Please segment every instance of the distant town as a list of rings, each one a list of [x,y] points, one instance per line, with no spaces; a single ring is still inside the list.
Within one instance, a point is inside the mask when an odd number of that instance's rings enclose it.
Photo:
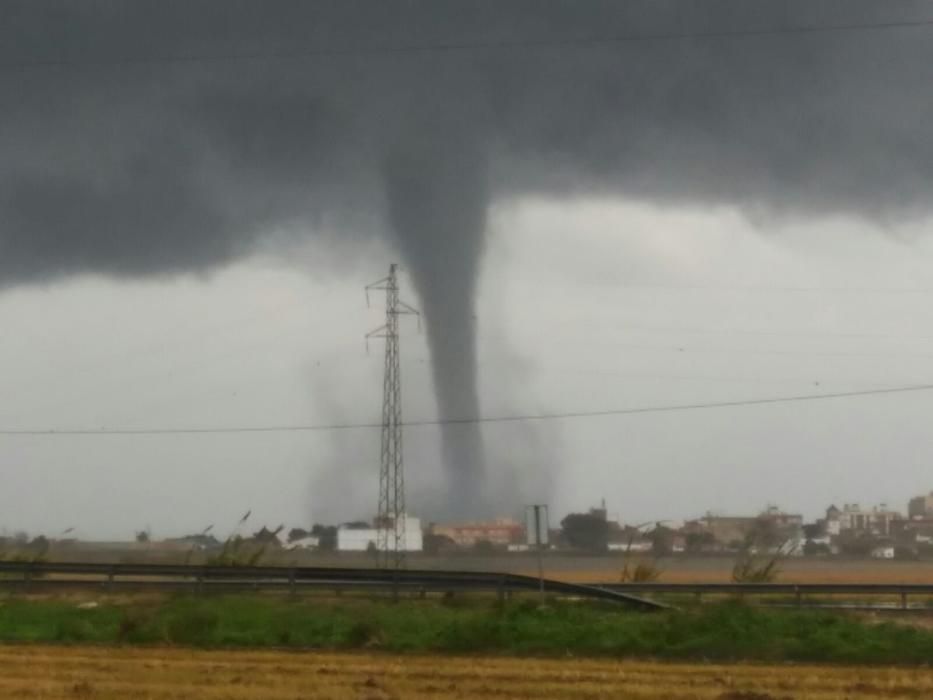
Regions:
[[[627,552],[666,556],[681,554],[728,554],[752,550],[791,556],[815,556],[842,555],[883,559],[904,558],[933,558],[933,497],[932,493],[910,499],[905,513],[883,504],[867,507],[854,503],[827,506],[824,517],[809,523],[800,515],[770,505],[758,513],[741,516],[727,516],[710,513],[700,518],[681,522],[657,521],[634,524],[621,523],[609,517],[604,503],[585,512],[569,514],[561,520],[558,527],[549,530],[545,545],[546,549],[588,552]],[[487,553],[529,551],[535,543],[524,523],[511,518],[459,523],[433,523],[423,526],[418,518],[408,517],[406,525],[406,547],[409,552],[448,553],[475,551]],[[379,536],[377,523],[356,522],[330,528],[317,526],[307,533],[293,532],[285,538],[285,545],[329,548],[339,551],[363,551],[375,549]]]
[[[423,555],[492,554],[514,554],[540,549],[556,552],[597,554],[618,553],[655,557],[686,555],[733,555],[739,553],[763,553],[792,557],[819,557],[838,556],[883,559],[933,559],[933,492],[910,499],[904,512],[884,504],[865,507],[853,502],[827,506],[824,517],[807,523],[802,516],[771,505],[756,513],[739,516],[711,514],[685,522],[654,521],[637,524],[621,523],[608,516],[605,503],[582,512],[570,513],[540,535],[540,544],[523,521],[508,517],[473,522],[425,523],[417,517],[405,516],[404,551]],[[82,545],[144,549],[153,554],[177,552],[201,552],[211,561],[223,561],[225,557],[240,562],[275,552],[376,553],[393,523],[357,521],[333,525],[315,524],[309,528],[280,526],[272,528],[250,524],[248,512],[230,534],[216,534],[212,525],[201,532],[181,537],[158,539],[144,529],[122,542],[83,542],[73,537],[70,528],[54,539],[44,535],[30,537],[25,531],[0,537],[0,555],[45,556],[53,546],[57,555],[67,557],[68,549],[82,550]]]

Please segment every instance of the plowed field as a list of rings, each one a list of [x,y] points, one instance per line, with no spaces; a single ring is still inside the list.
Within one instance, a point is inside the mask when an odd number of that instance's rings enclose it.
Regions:
[[[492,658],[488,657],[412,656],[358,653],[192,651],[181,649],[19,646],[0,646],[0,697],[52,699],[66,698],[252,700],[258,698],[306,700],[314,698],[375,700],[437,698],[644,698],[745,700],[857,698],[933,698],[933,671],[925,669],[827,667],[800,665],[774,666],[752,665],[694,665],[605,660]]]

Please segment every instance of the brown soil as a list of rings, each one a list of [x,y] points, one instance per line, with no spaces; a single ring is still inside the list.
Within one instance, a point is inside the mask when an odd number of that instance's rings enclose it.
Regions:
[[[361,700],[483,698],[643,698],[733,700],[817,699],[920,698],[933,696],[933,671],[928,669],[854,668],[849,667],[668,664],[617,660],[531,659],[266,651],[202,651],[164,649],[26,646],[0,646],[0,697],[61,699],[238,700],[259,698],[301,700],[321,698]]]

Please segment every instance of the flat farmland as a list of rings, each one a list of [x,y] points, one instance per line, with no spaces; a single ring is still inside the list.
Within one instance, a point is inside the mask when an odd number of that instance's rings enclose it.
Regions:
[[[780,561],[778,581],[797,583],[904,583],[933,584],[933,561],[878,560],[835,557],[790,557]],[[631,555],[630,562],[651,561],[661,570],[660,581],[670,583],[721,583],[730,581],[735,558],[728,556],[673,556],[656,559],[643,555]],[[544,557],[544,574],[550,578],[575,582],[618,582],[626,560],[620,553],[601,556],[578,556],[554,553]],[[409,567],[436,570],[496,571],[537,576],[537,562],[534,556],[523,553],[512,555],[484,556],[465,555],[448,557],[415,556],[409,557]],[[308,558],[307,565],[337,566],[372,566],[371,559],[343,555]]]
[[[680,664],[610,660],[501,658],[477,656],[407,655],[265,651],[201,651],[185,649],[153,648],[34,646],[0,646],[0,696],[13,698],[122,700],[128,698],[185,700],[189,699],[242,700],[257,698],[306,700],[317,698],[338,700],[443,699],[494,696],[498,698],[643,698],[737,700],[861,698],[916,698],[933,696],[933,671],[926,669],[877,668],[804,665],[748,665]]]
[[[813,559],[800,557],[786,559],[780,562],[777,581],[790,583],[891,584],[933,584],[933,562],[852,560],[840,559]],[[659,581],[667,583],[723,583],[731,581],[734,560],[729,558],[668,558],[655,561],[661,572]],[[617,563],[601,562],[589,559],[592,569],[581,566],[568,566],[566,562],[556,562],[549,571],[552,577],[574,582],[605,582],[618,581],[622,566]],[[536,575],[532,569],[526,569],[523,573]]]
[[[780,563],[779,581],[795,583],[900,583],[933,584],[933,560],[914,561],[835,557],[790,557]],[[504,572],[537,576],[537,559],[532,553],[482,555],[467,553],[448,555],[413,554],[407,559],[410,569]],[[600,556],[551,552],[544,557],[544,574],[551,578],[575,582],[614,582],[619,580],[626,560],[622,553],[613,553]],[[730,581],[735,556],[675,555],[654,560],[650,556],[632,554],[631,561],[652,560],[661,571],[660,581],[670,583],[713,583]],[[51,561],[114,563],[183,563],[188,556],[175,550],[142,549],[128,545],[105,548],[89,542],[82,545],[53,551],[49,557]],[[373,567],[376,563],[372,556],[361,553],[283,551],[269,551],[260,564],[284,566]],[[203,553],[190,559],[192,564],[203,563]]]
[[[933,561],[875,560],[864,558],[824,557],[789,557],[780,562],[778,581],[797,583],[902,583],[933,584]],[[654,559],[649,556],[632,554],[630,561],[653,561],[661,571],[660,581],[671,583],[713,583],[730,581],[735,556],[691,556],[679,555]],[[544,573],[551,578],[575,582],[612,582],[619,581],[626,557],[619,553],[596,556],[551,553],[544,557]],[[415,555],[409,558],[409,569],[490,571],[505,572],[537,576],[537,559],[528,553],[482,556],[469,554],[450,556]],[[277,562],[321,566],[373,566],[371,558],[352,554],[308,556],[297,561]]]

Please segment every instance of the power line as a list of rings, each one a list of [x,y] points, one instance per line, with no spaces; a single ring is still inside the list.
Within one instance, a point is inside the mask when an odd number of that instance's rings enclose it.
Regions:
[[[783,330],[772,330],[745,328],[715,328],[641,325],[632,323],[620,322],[615,327],[625,330],[658,333],[676,333],[710,335],[744,335],[767,336],[786,336],[864,338],[906,340],[928,340],[933,339],[933,335],[900,335],[892,333],[840,332],[825,331]]]
[[[503,50],[549,48],[585,48],[604,45],[632,43],[665,42],[695,39],[724,39],[874,31],[932,27],[933,19],[880,22],[864,22],[751,29],[648,33],[644,34],[621,34],[567,38],[515,39],[451,42],[433,42],[418,44],[359,47],[304,48],[280,51],[237,52],[209,54],[184,54],[169,56],[90,58],[83,59],[67,58],[0,62],[0,70],[35,69],[65,67],[167,64],[296,60],[319,57],[455,52],[477,50]]]
[[[803,350],[798,351],[792,350],[741,348],[729,347],[703,347],[688,345],[647,345],[628,343],[611,343],[606,346],[615,349],[623,349],[651,352],[670,352],[687,355],[694,353],[760,356],[834,357],[869,358],[899,358],[904,357],[933,358],[933,352],[913,352],[893,350],[885,352],[874,352]],[[574,343],[573,338],[563,337],[560,342],[567,343]],[[594,344],[589,342],[589,347]]]
[[[933,294],[933,289],[917,287],[860,287],[842,286],[838,287],[820,286],[781,286],[759,285],[687,284],[637,283],[622,283],[613,286],[618,289],[627,290],[657,290],[684,291],[743,292],[781,293],[786,292],[815,293],[891,294]],[[604,288],[604,283],[595,282],[585,283],[578,284]]]
[[[519,414],[507,416],[404,421],[400,425],[412,427],[543,421],[710,409],[814,401],[920,392],[933,390],[933,384],[916,385],[831,393],[809,394],[714,402],[707,402],[586,411],[534,414]],[[338,423],[330,424],[248,426],[190,428],[66,429],[0,429],[0,435],[11,436],[114,436],[257,433],[306,432],[369,429],[382,429],[382,423]]]
[[[822,374],[813,374],[809,376],[795,375],[775,375],[769,372],[765,377],[760,373],[753,375],[734,374],[730,375],[687,374],[646,371],[633,368],[590,366],[590,363],[562,364],[539,363],[535,361],[530,372],[540,376],[557,375],[588,375],[624,378],[628,380],[677,380],[710,382],[772,384],[778,383],[790,385],[839,384],[842,380],[835,376],[826,377]],[[509,368],[514,364],[508,360],[482,359],[477,363],[479,367],[494,366]],[[863,387],[881,387],[890,386],[890,382],[864,382]],[[425,359],[418,359],[417,368],[421,369],[425,364]]]

